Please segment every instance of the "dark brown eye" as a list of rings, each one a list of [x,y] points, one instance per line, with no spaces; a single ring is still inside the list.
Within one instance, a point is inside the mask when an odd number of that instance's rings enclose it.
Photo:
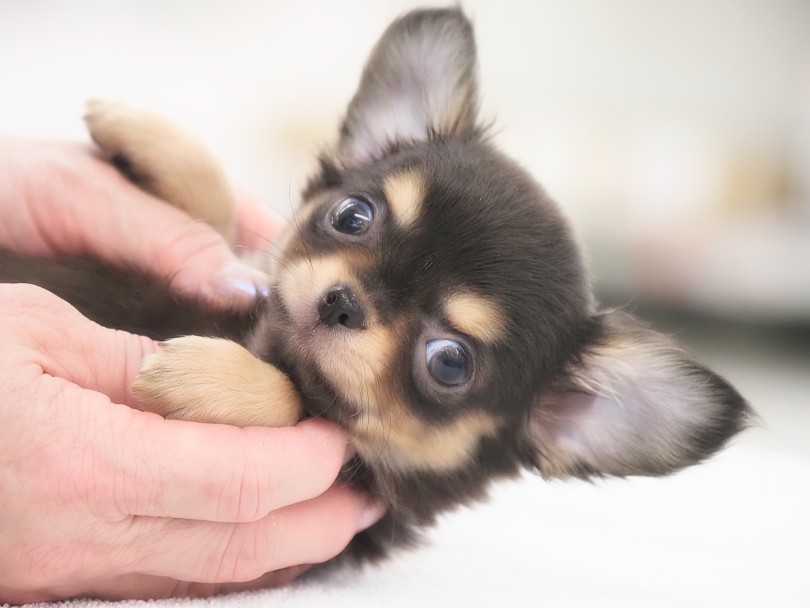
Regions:
[[[364,234],[370,227],[373,221],[374,214],[371,205],[362,199],[354,197],[349,197],[341,202],[332,213],[331,221],[332,225],[338,232],[353,236],[358,236]]]
[[[440,384],[447,387],[459,387],[468,381],[471,374],[469,357],[466,350],[462,345],[451,340],[443,339],[429,340],[426,345],[426,361],[429,372],[433,379]]]

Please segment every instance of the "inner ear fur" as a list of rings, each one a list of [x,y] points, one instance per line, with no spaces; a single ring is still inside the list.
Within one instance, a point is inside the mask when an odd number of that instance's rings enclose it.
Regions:
[[[536,397],[528,422],[527,434],[532,463],[547,477],[594,476],[664,475],[701,461],[720,449],[732,436],[747,426],[753,414],[747,403],[727,381],[695,360],[669,338],[648,328],[632,316],[621,312],[602,312],[594,318],[596,336],[565,371],[554,389]]]
[[[435,136],[444,137],[474,132],[478,106],[476,48],[471,23],[459,9],[432,9],[413,11],[394,21],[385,32],[373,50],[363,72],[358,90],[350,103],[341,131],[337,154],[342,166],[349,168],[381,158],[390,148],[426,140]]]

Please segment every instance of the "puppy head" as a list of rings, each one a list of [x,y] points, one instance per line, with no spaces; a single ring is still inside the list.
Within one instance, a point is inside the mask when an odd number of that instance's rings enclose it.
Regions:
[[[477,122],[476,51],[470,23],[458,9],[417,11],[394,22],[374,49],[347,112],[336,147],[322,155],[321,168],[304,193],[304,203],[285,242],[277,274],[274,337],[282,336],[272,355],[299,385],[310,413],[331,418],[350,430],[362,457],[378,478],[436,480],[457,498],[464,492],[447,484],[449,478],[464,478],[470,487],[481,485],[489,473],[512,472],[519,463],[534,466],[547,476],[663,474],[705,458],[744,425],[747,404],[727,383],[689,358],[677,346],[623,314],[597,311],[578,249],[558,209],[526,173],[492,146]]]

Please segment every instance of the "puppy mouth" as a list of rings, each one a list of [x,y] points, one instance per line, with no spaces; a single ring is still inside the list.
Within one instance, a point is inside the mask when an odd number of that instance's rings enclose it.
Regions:
[[[294,381],[309,403],[305,406],[312,415],[323,415],[348,429],[352,418],[369,409],[375,409],[380,400],[377,395],[387,384],[391,364],[395,357],[397,328],[387,323],[381,323],[371,296],[357,276],[355,264],[338,254],[327,257],[310,258],[285,264],[278,274],[273,295],[280,315],[274,329],[285,335],[282,355]]]
[[[322,360],[340,356],[339,336],[343,331],[320,326],[314,307],[307,311],[290,309],[278,285],[274,285],[271,289],[263,310],[267,322],[261,331],[255,334],[249,348],[257,356],[278,368],[287,376],[296,388],[303,402],[306,418],[313,417],[326,419],[344,428],[348,428],[350,413],[343,407],[339,407],[329,380],[323,369]]]

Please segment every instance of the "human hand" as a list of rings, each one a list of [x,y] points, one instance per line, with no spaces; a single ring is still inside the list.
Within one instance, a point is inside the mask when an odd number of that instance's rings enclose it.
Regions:
[[[239,262],[224,239],[210,227],[137,188],[89,146],[0,138],[0,245],[19,252],[37,255],[90,254],[112,262],[123,262],[167,278],[175,289],[205,298],[212,304],[231,307],[249,306],[268,286],[268,278],[262,273]],[[261,249],[280,234],[283,221],[268,212],[256,198],[239,194],[237,210],[237,245],[249,249]]]
[[[288,567],[325,561],[340,552],[355,533],[376,522],[382,511],[346,488],[333,484],[339,469],[350,453],[347,438],[336,428],[320,421],[308,421],[290,429],[240,428],[171,421],[127,407],[129,387],[142,358],[157,349],[150,340],[97,326],[51,293],[29,285],[0,285],[0,473],[0,602],[20,603],[90,595],[109,599],[204,595],[237,588],[227,583],[253,581],[249,586],[264,586],[289,579],[297,570],[262,576]]]

